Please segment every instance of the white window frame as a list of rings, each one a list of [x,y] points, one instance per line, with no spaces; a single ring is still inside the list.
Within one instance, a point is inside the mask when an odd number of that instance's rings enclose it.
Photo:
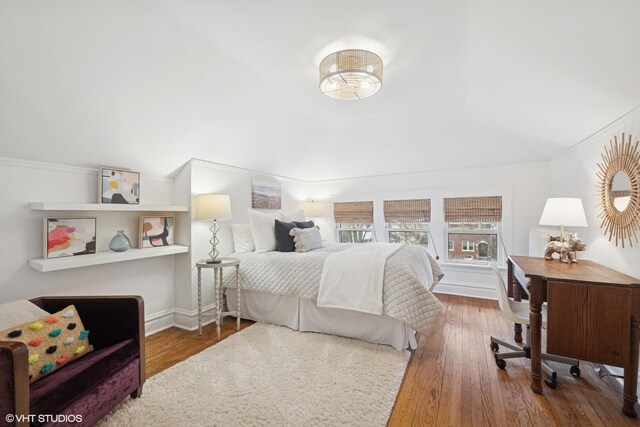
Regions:
[[[455,242],[452,240],[448,240],[448,251],[451,252],[455,251]]]
[[[386,242],[388,243],[391,241],[390,236],[390,232],[421,232],[426,234],[427,238],[427,245],[419,245],[428,248],[431,243],[430,238],[429,232],[430,222],[425,222],[425,227],[392,227],[390,222],[385,223],[385,228]]]
[[[502,232],[503,222],[494,222],[495,226],[494,228],[450,228],[449,223],[445,221],[445,232],[446,240],[450,240],[449,238],[450,234],[478,235],[496,236],[497,247],[496,248],[497,253],[495,262],[499,265],[504,265],[504,252],[501,235]],[[459,259],[454,259],[450,258],[450,251],[446,251],[447,255],[446,263],[459,264],[487,265],[491,261],[481,260]],[[478,221],[476,222],[466,222],[469,224],[486,224],[492,222]],[[475,252],[475,243],[472,251],[463,249],[462,252]],[[454,222],[455,224],[459,224],[461,222]]]
[[[462,243],[462,252],[474,252],[475,250],[475,246],[473,241],[469,240],[463,240]],[[469,233],[464,233],[467,234]]]
[[[373,223],[369,224],[369,227],[342,227],[339,225],[343,223],[335,223],[336,242],[341,243],[350,243],[354,244],[367,243],[369,242],[341,242],[340,237],[340,231],[359,231],[370,232],[372,237],[372,241],[375,241],[374,225]],[[365,223],[348,223],[351,224],[367,224]]]

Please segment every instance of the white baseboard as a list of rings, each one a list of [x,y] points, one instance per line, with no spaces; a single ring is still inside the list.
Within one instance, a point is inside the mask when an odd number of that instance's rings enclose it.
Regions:
[[[497,296],[495,288],[490,288],[474,286],[470,284],[460,283],[454,283],[440,282],[434,287],[434,292],[444,294],[471,297],[485,299],[497,300]]]

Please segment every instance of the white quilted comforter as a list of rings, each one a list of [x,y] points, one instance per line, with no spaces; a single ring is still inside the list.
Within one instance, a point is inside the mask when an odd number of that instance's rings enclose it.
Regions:
[[[387,259],[384,276],[383,297],[384,313],[407,324],[419,333],[426,334],[431,324],[438,316],[442,309],[442,304],[430,291],[442,277],[443,273],[436,261],[420,246],[406,245]],[[302,298],[316,300],[324,262],[331,253],[347,249],[350,245],[335,245],[303,253],[286,253],[278,252],[256,253],[239,253],[231,255],[241,260],[239,280],[241,288],[281,295],[294,295]],[[235,287],[235,273],[228,269],[225,273],[223,285],[227,287]]]

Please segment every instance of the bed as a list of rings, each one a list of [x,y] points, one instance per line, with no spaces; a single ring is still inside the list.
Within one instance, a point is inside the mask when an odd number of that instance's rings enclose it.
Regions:
[[[382,311],[380,315],[338,308],[318,307],[318,297],[324,265],[328,257],[342,251],[348,251],[353,245],[333,245],[302,253],[293,252],[237,253],[230,255],[241,260],[239,282],[241,289],[241,312],[243,318],[286,326],[295,330],[319,332],[349,337],[392,346],[398,350],[416,347],[415,333],[427,334],[430,327],[442,310],[442,303],[430,292],[443,275],[438,263],[422,247],[413,245],[402,245],[383,262],[384,276],[382,283]],[[237,293],[234,273],[229,272],[224,275],[223,285],[226,289],[228,308],[233,311],[237,309]]]

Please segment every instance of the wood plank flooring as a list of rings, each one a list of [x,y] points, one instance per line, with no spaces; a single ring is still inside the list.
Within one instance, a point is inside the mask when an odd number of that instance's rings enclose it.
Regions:
[[[558,389],[552,390],[544,385],[544,396],[534,394],[530,389],[529,361],[525,359],[509,359],[506,370],[498,370],[488,343],[491,335],[511,341],[513,328],[501,316],[496,302],[465,297],[438,295],[445,306],[444,314],[429,336],[421,336],[409,364],[389,422],[389,426],[511,426],[515,425],[538,426],[640,426],[640,420],[629,419],[621,413],[622,395],[610,378],[599,379],[591,364],[581,363],[582,378],[573,378],[568,371],[568,366],[551,363],[558,374]],[[201,337],[196,330],[191,332],[173,328],[154,334],[146,339],[147,375],[152,376],[177,363],[215,344],[215,325],[207,325]],[[235,332],[235,318],[226,318],[221,333],[222,340]],[[243,320],[240,328],[248,327],[254,322]]]

